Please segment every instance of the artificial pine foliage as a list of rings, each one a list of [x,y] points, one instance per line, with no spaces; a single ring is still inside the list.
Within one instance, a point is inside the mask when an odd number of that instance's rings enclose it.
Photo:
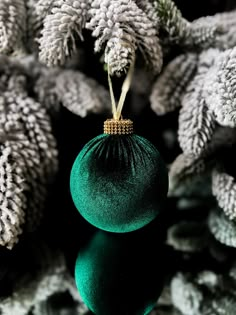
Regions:
[[[0,313],[10,315],[89,315],[93,314],[122,315],[235,315],[236,303],[236,173],[235,169],[236,147],[236,4],[234,0],[49,0],[0,0]],[[69,185],[71,168],[76,157],[90,140],[101,134],[103,122],[112,115],[107,76],[108,67],[112,78],[115,96],[117,100],[122,82],[134,63],[134,70],[131,87],[125,103],[122,115],[133,120],[135,132],[157,148],[168,168],[169,190],[167,198],[152,223],[134,232],[107,234],[92,226],[78,213],[71,198]],[[110,178],[112,185],[116,188],[116,179]],[[136,213],[132,208],[132,220]]]

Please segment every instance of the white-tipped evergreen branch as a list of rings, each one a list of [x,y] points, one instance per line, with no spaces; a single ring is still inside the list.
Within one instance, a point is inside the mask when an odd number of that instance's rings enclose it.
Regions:
[[[50,66],[61,65],[65,63],[66,59],[70,56],[76,51],[77,47],[76,43],[77,39],[82,39],[82,30],[85,25],[87,17],[89,6],[90,8],[90,1],[56,0],[50,7],[50,9],[44,20],[44,23],[42,31],[42,35],[39,40],[40,46],[40,50],[39,57],[41,61]],[[42,7],[39,6],[39,14],[41,11]]]
[[[172,0],[155,0],[154,3],[158,15],[160,20],[160,27],[165,30],[172,40],[179,40],[186,37],[190,23],[185,19],[183,18],[182,14],[175,4]]]
[[[150,19],[156,26],[157,27],[159,27],[159,18],[157,14],[157,12],[154,5],[153,6],[152,0],[135,0],[136,4],[145,12]]]
[[[56,84],[57,78],[61,72],[59,69],[55,68],[46,68],[48,69],[43,69],[37,77],[33,88],[36,95],[37,99],[53,116],[59,112],[60,108],[60,104],[56,87]]]
[[[109,1],[105,0],[94,0],[90,12],[91,18],[86,27],[93,31],[93,36],[97,38],[95,45],[95,51],[99,51],[105,47],[105,62],[109,64],[113,73],[119,74],[127,70],[128,66],[135,60],[135,52],[137,48],[141,51],[145,58],[152,68],[153,71],[157,73],[161,70],[162,62],[162,54],[156,29],[152,22],[142,10],[137,5],[133,0],[113,0]]]
[[[217,274],[210,270],[205,270],[196,274],[179,272],[173,278],[171,282],[171,288],[172,300],[175,307],[181,311],[183,315],[217,315],[226,314],[233,315],[236,305],[235,284],[230,278],[228,274]]]
[[[214,111],[209,104],[209,100],[206,96],[205,90],[209,83],[208,80],[208,75],[214,66],[216,57],[219,55],[219,51],[214,49],[209,49],[200,54],[199,58],[198,67],[196,74],[190,83],[182,100],[182,106],[179,117],[179,128],[178,133],[180,145],[184,152],[188,154],[194,154],[198,155],[207,149],[213,134],[216,125]]]
[[[91,113],[100,113],[108,111],[110,107],[110,100],[109,93],[100,85],[94,80],[87,77],[82,73],[77,71],[70,70],[66,70],[61,72],[61,73],[56,80],[56,92],[60,101],[61,101],[62,105],[75,114],[84,117]]]
[[[236,223],[228,218],[221,209],[213,209],[209,215],[208,224],[210,231],[219,242],[227,246],[234,247],[235,249],[236,245]]]
[[[164,30],[167,34],[167,39],[183,46],[190,47],[194,47],[203,48],[210,47],[214,43],[216,36],[220,31],[220,27],[216,24],[212,25],[204,24],[202,20],[198,21],[198,19],[191,23],[185,19],[180,11],[172,0],[154,0],[154,2],[160,22],[160,28]]]
[[[26,9],[24,0],[1,0],[0,5],[0,53],[8,54],[23,48],[23,37],[25,36],[26,26]]]
[[[219,205],[224,211],[230,220],[232,220],[236,219],[236,182],[234,177],[226,173],[223,169],[217,168],[215,168],[212,174],[212,192],[216,199]]]
[[[49,248],[43,243],[33,239],[32,244],[25,244],[24,256],[18,257],[17,263],[24,265],[29,266],[32,273],[26,274],[21,271],[22,266],[18,268],[20,272],[16,280],[14,278],[13,291],[8,297],[1,296],[0,301],[0,310],[3,314],[10,315],[14,314],[21,315],[26,315],[31,314],[36,315],[41,303],[49,300],[53,296],[62,293],[68,293],[74,301],[76,315],[79,307],[83,304],[78,293],[76,291],[75,284],[67,268],[64,255],[60,251]]]
[[[217,122],[223,126],[236,127],[236,48],[233,48],[220,53],[215,65],[211,73],[209,73],[209,79],[208,83],[205,88],[207,93],[209,108],[214,112]]]
[[[188,85],[195,73],[197,65],[198,58],[196,54],[188,53],[190,54],[181,55],[176,58],[172,61],[165,67],[163,72],[157,79],[153,86],[151,95],[150,97],[151,107],[156,114],[160,115],[165,114],[172,111],[181,106],[183,96]]]
[[[40,33],[43,27],[44,20],[48,13],[52,4],[53,4],[54,0],[26,0],[27,18],[27,44],[26,42],[27,47],[30,52],[35,51],[39,52],[38,51],[38,40],[40,36]]]
[[[24,194],[25,182],[25,178],[23,170],[19,166],[19,161],[14,160],[14,156],[12,153],[12,149],[8,146],[1,145],[0,150],[1,150],[0,161],[0,205],[1,209],[0,220],[0,230],[1,234],[0,239],[0,245],[5,246],[10,249],[18,242],[19,235],[22,233],[22,225],[25,221],[26,198]]]
[[[219,13],[218,13],[212,16],[201,17],[194,22],[194,24],[198,24],[200,26],[205,27],[209,29],[217,29],[217,34],[211,44],[211,47],[220,49],[221,50],[232,48],[236,45],[236,10],[235,10],[227,12]]]
[[[196,76],[189,86],[185,95],[182,102],[183,106],[180,111],[179,119],[179,123],[178,136],[180,145],[183,151],[187,154],[191,154],[200,155],[205,149],[212,137],[215,126],[215,118],[212,112],[208,108],[202,94],[202,87],[204,84],[204,76],[206,75],[202,74]]]
[[[2,209],[4,209],[0,216],[3,223],[1,229],[2,243],[0,244],[11,248],[18,241],[18,237],[24,227],[28,231],[34,230],[38,227],[44,209],[48,186],[51,182],[57,170],[57,154],[56,143],[52,131],[50,119],[44,107],[28,96],[25,87],[26,79],[24,74],[18,73],[21,70],[16,68],[14,75],[14,64],[11,64],[6,58],[4,66],[5,70],[0,77],[1,99],[0,115],[1,145],[2,164],[1,171],[3,175],[0,188],[1,194]],[[15,227],[11,227],[11,221],[8,212],[11,212],[15,219]],[[19,175],[21,179],[21,183],[19,186]],[[10,173],[6,176],[6,169]]]
[[[195,315],[199,314],[200,308],[204,298],[203,294],[197,285],[193,282],[185,275],[181,273],[179,273],[172,279],[171,284],[171,294],[173,305],[182,312],[183,315]]]

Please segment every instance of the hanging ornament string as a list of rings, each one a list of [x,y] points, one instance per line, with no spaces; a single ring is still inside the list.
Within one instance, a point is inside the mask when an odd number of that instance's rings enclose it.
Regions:
[[[108,81],[110,94],[112,107],[113,119],[118,120],[120,120],[121,116],[121,114],[124,104],[128,91],[129,91],[132,80],[134,69],[135,60],[131,64],[126,77],[123,83],[121,91],[121,93],[117,106],[116,103],[113,88],[111,77],[110,65],[109,64],[107,65],[108,73]]]

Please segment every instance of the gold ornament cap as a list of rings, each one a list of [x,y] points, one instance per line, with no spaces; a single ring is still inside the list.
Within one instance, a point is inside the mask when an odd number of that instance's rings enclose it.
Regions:
[[[104,134],[117,135],[124,135],[133,134],[133,122],[129,119],[107,119],[104,123]]]

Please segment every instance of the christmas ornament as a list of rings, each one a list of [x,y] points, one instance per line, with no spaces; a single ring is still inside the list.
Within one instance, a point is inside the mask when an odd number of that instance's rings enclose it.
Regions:
[[[142,229],[131,233],[121,234],[98,231],[88,243],[80,251],[77,258],[75,269],[75,275],[76,285],[83,301],[92,312],[97,315],[119,315],[123,314],[132,315],[142,315],[149,314],[152,309],[155,305],[163,287],[165,270],[164,265],[165,255],[163,249],[158,245],[159,241],[156,237],[156,228],[151,230],[145,227],[146,232]],[[158,251],[162,253],[161,256],[157,255]]]
[[[161,209],[162,202],[167,193],[168,187],[168,179],[167,170],[161,157],[158,151],[148,140],[133,133],[133,124],[131,120],[127,119],[121,119],[121,111],[130,85],[132,69],[131,68],[124,83],[119,103],[116,108],[110,76],[108,76],[112,102],[113,112],[113,119],[108,119],[104,124],[104,134],[97,136],[86,144],[74,162],[71,173],[70,182],[71,195],[75,205],[82,216],[90,223],[98,228],[106,231],[123,233],[139,229],[149,223],[157,216]]]

